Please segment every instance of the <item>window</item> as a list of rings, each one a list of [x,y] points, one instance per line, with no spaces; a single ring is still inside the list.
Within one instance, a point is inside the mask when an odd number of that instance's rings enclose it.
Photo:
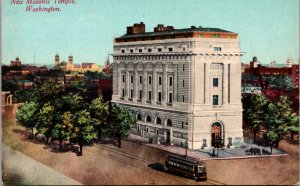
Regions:
[[[142,120],[141,115],[139,113],[137,116],[137,120],[139,121]]]
[[[184,81],[183,79],[182,85],[184,88]]]
[[[152,97],[151,93],[153,92],[149,91],[148,92],[148,100],[151,101],[151,97]]]
[[[158,117],[157,116],[156,123],[157,124],[161,124],[161,119]]]
[[[173,48],[168,48],[168,51],[171,52],[173,51]]]
[[[221,51],[221,47],[214,47],[214,51]]]
[[[149,132],[148,126],[146,129],[146,132]]]
[[[213,95],[213,105],[218,105],[218,95]]]
[[[152,77],[150,76],[148,76],[148,81],[150,86],[152,82]]]
[[[220,34],[212,34],[212,37],[215,38],[220,38]]]
[[[157,128],[156,133],[156,135],[159,135],[159,130]]]
[[[148,52],[152,52],[152,49],[148,49]]]
[[[183,72],[185,69],[185,65],[183,65]]]
[[[198,38],[199,36],[199,38],[203,38],[203,34],[199,34]]]
[[[122,82],[125,83],[125,75],[122,75]]]
[[[182,122],[181,128],[184,128],[184,122]]]
[[[213,78],[213,87],[218,87],[218,78]]]
[[[167,121],[167,126],[172,126],[172,122],[169,118]]]
[[[169,103],[172,103],[172,93],[169,93]]]
[[[131,83],[133,83],[133,75],[131,75],[130,80],[131,78]]]
[[[185,97],[183,95],[182,97],[183,103],[185,101]]]
[[[183,51],[185,51],[185,47],[183,47]]]
[[[130,93],[130,97],[132,100],[133,96],[133,90],[131,88]]]
[[[141,101],[142,97],[142,90],[139,90],[139,98]]]
[[[139,81],[140,79],[140,84],[142,84],[142,76],[140,76]]]
[[[172,86],[172,77],[169,77],[169,86]]]
[[[147,116],[146,119],[147,122],[151,122],[151,117],[149,116]]]
[[[122,89],[122,97],[125,97],[125,91],[126,90]]]
[[[130,49],[130,53],[133,53],[133,49]]]
[[[160,92],[158,92],[158,102],[161,102],[162,98],[162,93]]]
[[[139,53],[143,52],[142,51],[142,49],[139,49]]]
[[[159,85],[162,85],[162,78],[163,77],[159,76]]]
[[[120,51],[123,53],[125,53],[125,50]]]
[[[162,48],[158,48],[158,52],[162,52]]]

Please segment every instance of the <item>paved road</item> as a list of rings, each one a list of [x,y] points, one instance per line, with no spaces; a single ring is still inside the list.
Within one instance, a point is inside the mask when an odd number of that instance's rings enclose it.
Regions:
[[[59,172],[54,170],[35,160],[31,158],[26,156],[19,152],[3,144],[2,145],[3,171],[3,182],[10,185],[14,184],[23,185],[32,185],[30,184],[41,185],[49,184],[58,185],[81,185],[80,183],[66,176]]]

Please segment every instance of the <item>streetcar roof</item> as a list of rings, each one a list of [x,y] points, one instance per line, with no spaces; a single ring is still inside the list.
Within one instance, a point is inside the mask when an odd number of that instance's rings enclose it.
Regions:
[[[198,165],[204,165],[206,164],[202,161],[194,158],[182,156],[176,155],[168,155],[168,157],[166,158],[171,159],[176,159],[187,162],[192,163]]]

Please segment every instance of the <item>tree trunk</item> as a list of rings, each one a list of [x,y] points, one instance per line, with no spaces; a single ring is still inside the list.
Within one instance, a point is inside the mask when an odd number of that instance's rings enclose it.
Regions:
[[[46,136],[46,144],[48,144],[49,140],[49,136]]]
[[[82,156],[83,152],[82,153],[83,149],[83,145],[81,144],[80,143],[80,148],[79,155]]]
[[[60,144],[59,151],[63,150],[62,149],[62,144],[63,140],[60,140]]]
[[[34,137],[34,129],[32,127],[31,131],[32,129],[32,133],[31,136],[33,140]]]
[[[272,156],[272,151],[273,147],[272,149],[273,145],[271,145],[271,154]]]
[[[118,147],[121,148],[121,136],[119,136],[118,139]]]

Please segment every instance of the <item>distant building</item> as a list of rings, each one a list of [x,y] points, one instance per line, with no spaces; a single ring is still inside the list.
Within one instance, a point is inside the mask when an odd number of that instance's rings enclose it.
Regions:
[[[98,92],[99,96],[102,96],[105,101],[110,101],[112,98],[112,89],[113,91],[112,83],[112,76],[108,74],[101,74],[100,76],[99,74],[99,79]]]
[[[59,56],[57,53],[55,56],[55,65],[59,65],[62,70],[67,71],[84,73],[88,71],[95,72],[101,72],[102,70],[102,68],[95,63],[87,63],[87,62],[80,64],[73,64],[73,56],[71,55],[68,56],[68,62],[64,61],[64,59],[61,63],[59,60]]]
[[[12,60],[10,66],[16,66],[21,67],[21,65],[22,65],[20,60],[18,56],[17,56],[15,61]]]

